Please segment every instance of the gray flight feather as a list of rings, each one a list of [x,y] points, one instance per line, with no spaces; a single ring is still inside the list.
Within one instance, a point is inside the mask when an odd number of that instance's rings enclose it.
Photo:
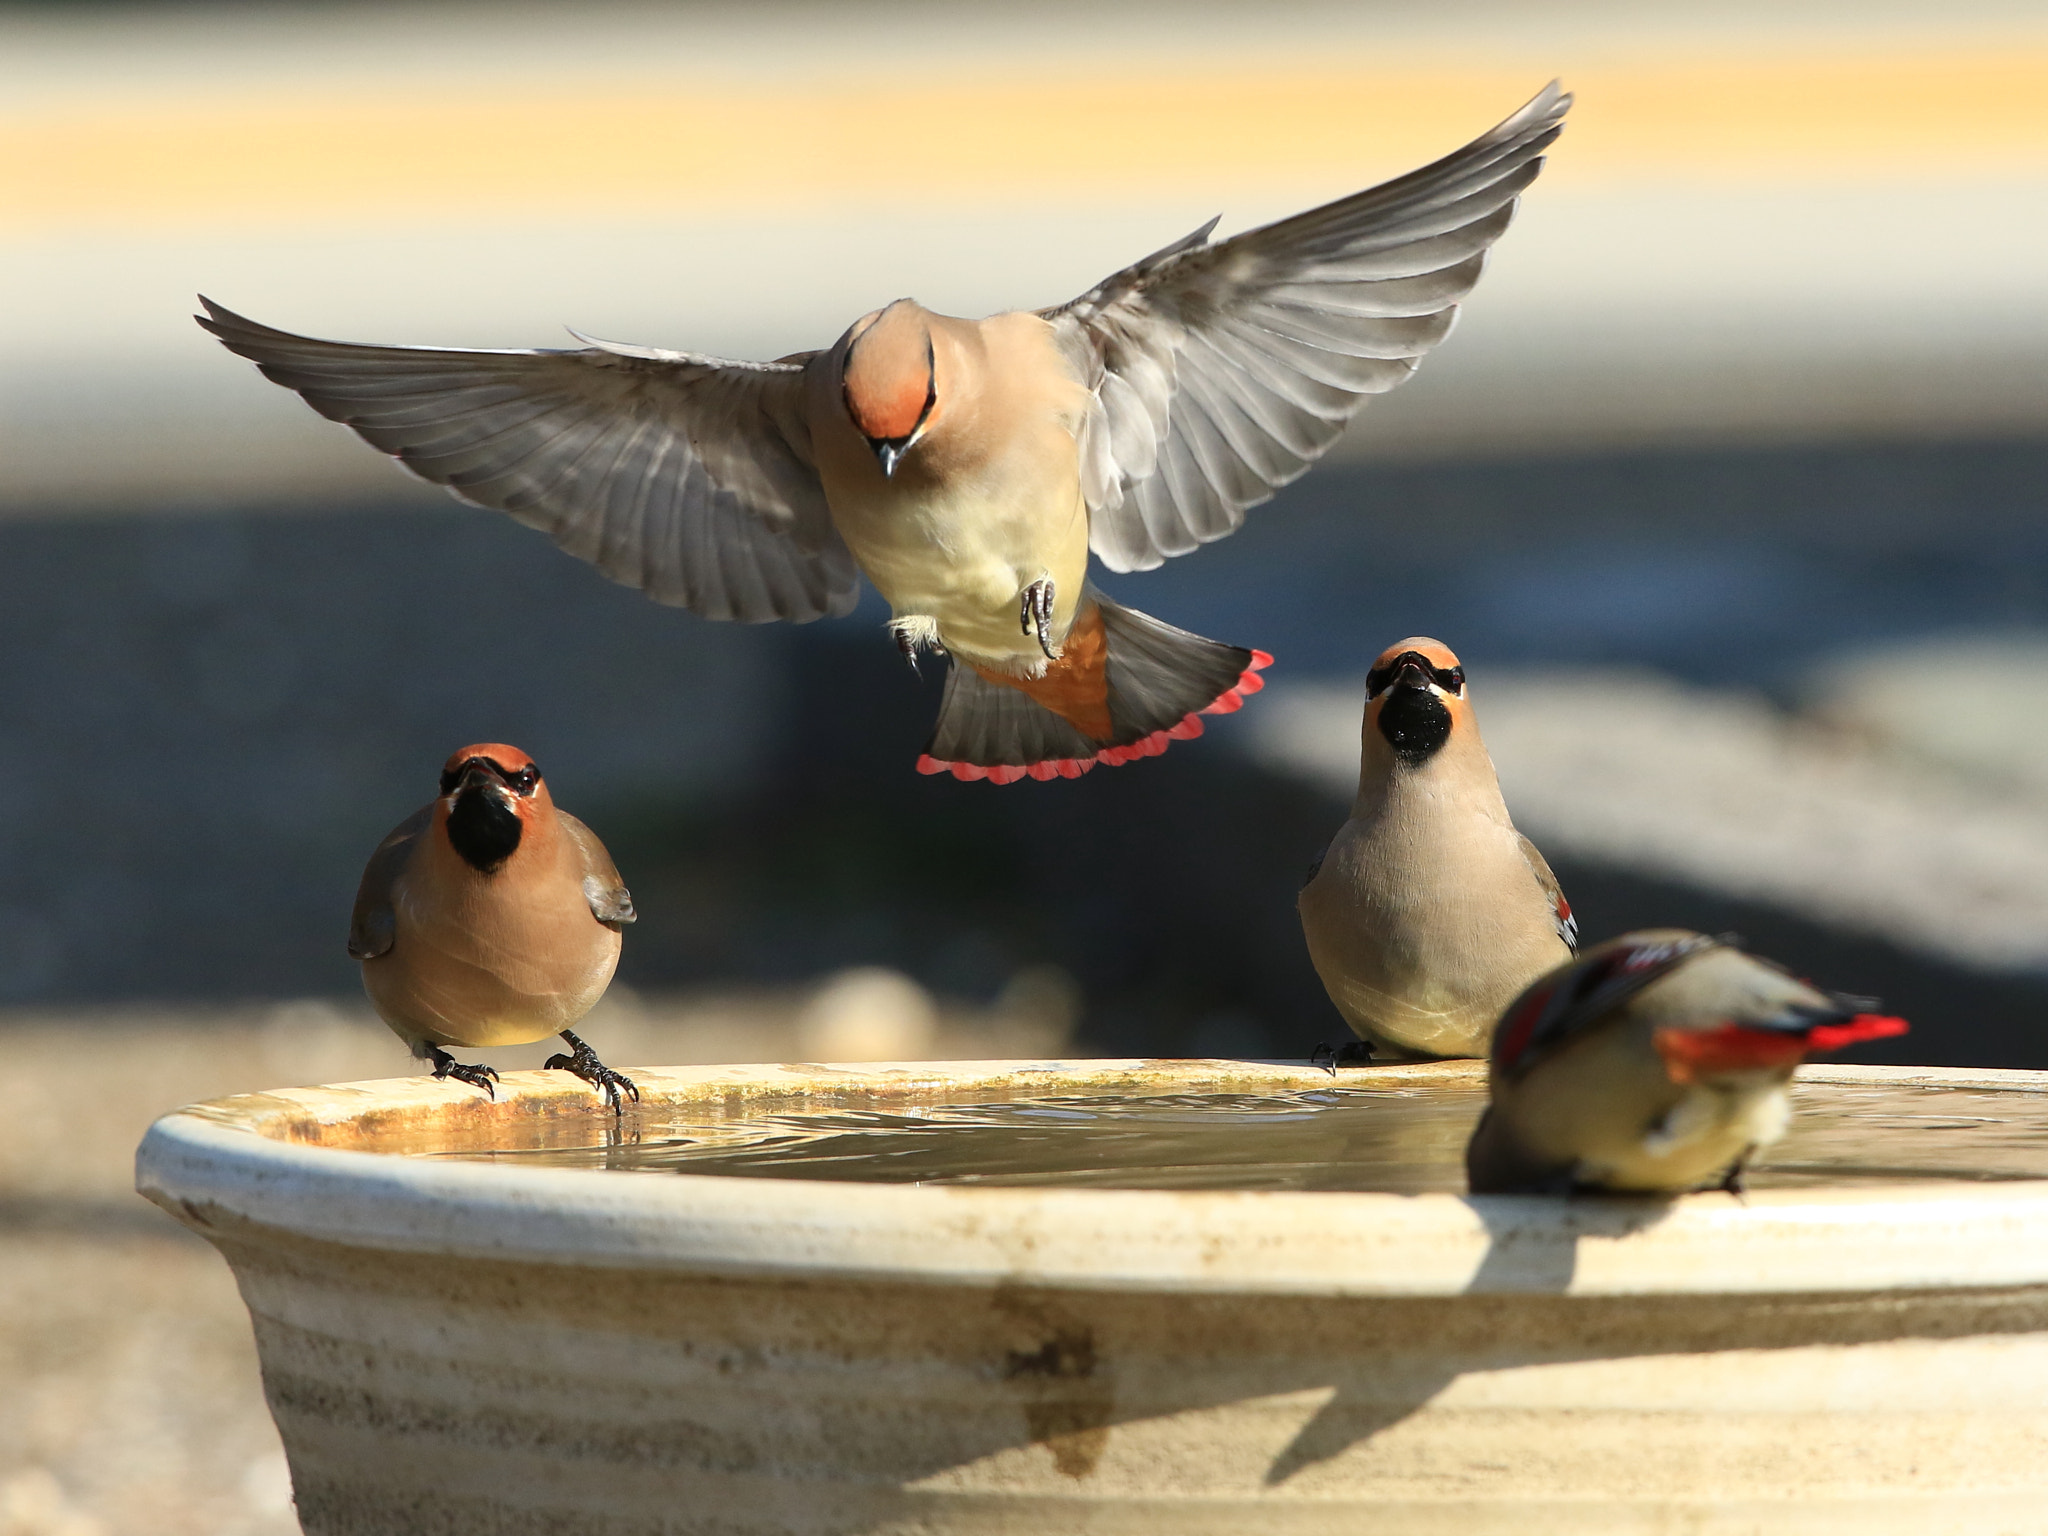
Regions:
[[[711,619],[800,622],[851,611],[859,594],[856,565],[831,523],[802,415],[802,359],[766,365],[594,341],[588,350],[465,350],[357,345],[301,337],[257,324],[202,298],[200,324],[262,371],[420,476],[473,503],[509,513],[617,581]]]
[[[941,762],[1010,767],[1064,759],[1087,761],[1105,747],[1128,746],[1204,710],[1235,685],[1254,658],[1252,651],[1192,634],[1108,599],[1090,586],[1083,603],[1099,606],[1105,629],[1106,703],[1112,729],[1108,738],[1096,739],[1017,689],[986,678],[956,661],[950,670],[927,754]]]
[[[1096,401],[1081,434],[1082,471],[1094,554],[1114,571],[1145,570],[1236,530],[1246,511],[1301,474],[1334,442],[1368,396],[1400,385],[1452,326],[1458,301],[1477,283],[1488,249],[1507,227],[1520,192],[1534,179],[1572,101],[1554,82],[1513,116],[1464,148],[1415,173],[1211,246],[1206,227],[1117,274],[1066,306],[1043,312]]]
[[[1199,713],[1233,687],[1253,661],[1252,651],[1188,632],[1104,597],[1091,587],[1090,594],[1102,612],[1106,634],[1107,703],[1116,731],[1109,745],[1125,745],[1178,725],[1187,715]]]
[[[1015,688],[987,679],[956,660],[950,667],[927,754],[943,763],[963,762],[988,766],[1020,766],[1047,761],[1092,759],[1100,745],[1055,712],[1045,709]]]

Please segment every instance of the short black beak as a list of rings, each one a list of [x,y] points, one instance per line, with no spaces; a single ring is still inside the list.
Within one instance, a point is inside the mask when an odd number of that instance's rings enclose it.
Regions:
[[[909,439],[869,439],[869,443],[877,458],[885,478],[893,478],[894,471],[908,450]]]
[[[1411,653],[1401,659],[1399,670],[1393,680],[1393,686],[1414,689],[1427,689],[1434,683],[1424,663]]]

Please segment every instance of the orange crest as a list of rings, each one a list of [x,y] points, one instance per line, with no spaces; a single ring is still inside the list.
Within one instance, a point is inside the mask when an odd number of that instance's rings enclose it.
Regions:
[[[934,358],[929,331],[917,306],[909,301],[897,301],[856,338],[848,354],[842,377],[844,399],[856,429],[873,441],[898,441],[913,435],[934,395]]]
[[[533,761],[527,753],[515,746],[503,743],[478,743],[459,749],[448,758],[443,767],[443,773],[457,773],[465,762],[478,758],[488,759],[509,772],[516,772],[523,768],[533,766]]]
[[[1396,658],[1405,653],[1412,652],[1423,657],[1431,666],[1446,670],[1459,667],[1460,663],[1454,652],[1441,642],[1429,637],[1416,636],[1399,641],[1385,649],[1373,662],[1372,670],[1376,671],[1390,666]]]

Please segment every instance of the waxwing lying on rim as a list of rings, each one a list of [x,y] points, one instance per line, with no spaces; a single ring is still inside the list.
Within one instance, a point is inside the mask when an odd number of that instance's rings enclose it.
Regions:
[[[1112,572],[1144,571],[1237,529],[1246,511],[1310,468],[1369,397],[1399,385],[1446,334],[1571,103],[1554,84],[1496,128],[1434,164],[1378,187],[1212,245],[1213,221],[1060,306],[966,321],[903,299],[858,319],[832,346],[765,364],[593,340],[575,351],[479,351],[350,345],[274,331],[207,301],[200,323],[237,354],[424,478],[539,529],[610,577],[712,619],[802,622],[853,609],[862,572],[889,602],[900,647],[951,653],[949,677],[920,771],[998,782],[1065,777],[1159,753],[1257,690],[1266,653],[1201,638],[1107,599],[1086,580],[1090,552]]]
[[[1536,977],[1572,956],[1578,934],[1570,909],[1542,855],[1512,824],[1478,728],[1459,659],[1438,640],[1414,636],[1384,650],[1368,675],[1358,792],[1351,810],[1297,900],[1310,955],[1330,997],[1353,1030],[1376,1051],[1409,1056],[1483,1056],[1499,1012]],[[1349,1045],[1335,1059],[1355,1059],[1363,1053]]]
[[[438,797],[402,822],[378,847],[365,869],[352,916],[348,952],[362,963],[364,987],[382,1019],[442,1078],[454,1078],[494,1094],[492,1068],[455,1062],[444,1046],[479,1048],[531,1042],[558,1033],[572,1050],[544,1064],[569,1071],[600,1089],[616,1115],[622,1092],[638,1101],[635,1083],[604,1065],[572,1029],[606,992],[619,959],[622,927],[636,920],[631,898],[603,844],[581,821],[556,808],[538,767],[518,747],[486,742],[460,749],[442,767]]]
[[[1784,1133],[1790,1118],[1789,1082],[1795,1067],[1810,1054],[1907,1032],[1905,1020],[1868,1013],[1869,1001],[1823,992],[1724,940],[1681,929],[1637,931],[1603,943],[1538,981],[1503,1014],[1489,1064],[1491,1101],[1467,1149],[1468,1178],[1473,1193],[1610,1191],[1676,1193],[1717,1185],[1737,1193],[1747,1161]]]

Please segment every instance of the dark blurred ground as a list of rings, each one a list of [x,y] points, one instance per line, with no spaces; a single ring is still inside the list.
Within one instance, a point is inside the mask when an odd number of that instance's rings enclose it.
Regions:
[[[942,994],[986,1003],[1021,968],[1051,962],[1081,984],[1084,1046],[1119,1053],[1299,1053],[1340,1028],[1307,964],[1292,913],[1293,890],[1343,812],[1324,791],[1266,771],[1240,752],[1245,716],[1154,761],[1050,785],[964,785],[911,772],[938,696],[936,668],[914,679],[879,632],[880,608],[806,628],[712,626],[613,586],[505,518],[453,505],[428,511],[352,506],[290,517],[252,508],[0,523],[0,763],[12,814],[0,822],[0,1000],[17,1002],[345,996],[357,985],[339,940],[361,861],[379,836],[429,794],[439,759],[468,740],[510,739],[535,753],[563,799],[606,835],[640,901],[621,976],[638,988],[790,982],[861,962],[897,965]],[[1992,443],[1645,454],[1427,466],[1326,466],[1254,514],[1225,546],[1107,585],[1171,622],[1275,652],[1274,678],[1353,674],[1389,639],[1420,631],[1450,640],[1472,666],[1636,662],[1697,681],[1785,691],[1818,659],[1869,640],[1987,625],[2048,627],[2048,443]],[[1881,993],[1924,1025],[1900,1059],[2045,1066],[2039,978],[1980,973],[1709,893],[1559,860],[1589,934],[1654,920],[1733,929],[1827,983]]]

